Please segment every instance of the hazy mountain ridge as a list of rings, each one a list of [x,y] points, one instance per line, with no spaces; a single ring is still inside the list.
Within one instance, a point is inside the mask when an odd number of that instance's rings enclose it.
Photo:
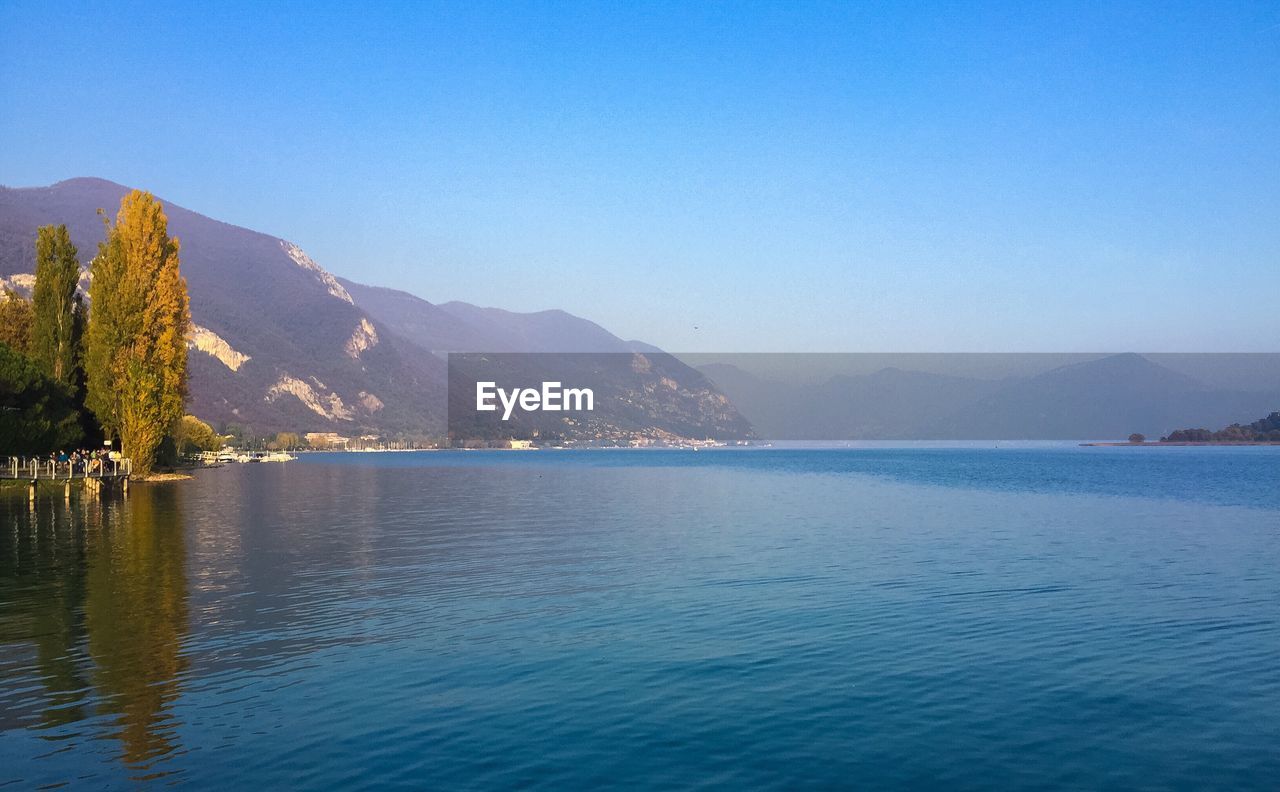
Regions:
[[[605,352],[660,351],[647,345],[624,341],[594,322],[557,309],[524,313],[454,301],[436,304],[405,291],[385,287],[364,285],[340,278],[339,283],[351,293],[360,307],[400,336],[422,348],[437,354],[452,352]]]
[[[708,364],[700,367],[733,401],[762,436],[771,439],[820,440],[997,440],[1122,439],[1134,431],[1156,437],[1186,425],[1219,425],[1280,407],[1280,390],[1245,391],[1219,388],[1135,354],[1118,354],[1052,368],[1036,375],[993,380],[887,368],[868,374],[833,376],[818,383],[795,383],[759,377],[730,364]]]

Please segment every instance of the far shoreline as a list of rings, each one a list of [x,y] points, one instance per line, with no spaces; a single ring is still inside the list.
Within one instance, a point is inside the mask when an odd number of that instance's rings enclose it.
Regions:
[[[1239,446],[1280,446],[1280,441],[1180,441],[1168,442],[1154,441],[1138,443],[1123,441],[1097,442],[1079,443],[1083,447],[1151,447],[1222,446],[1230,447]]]

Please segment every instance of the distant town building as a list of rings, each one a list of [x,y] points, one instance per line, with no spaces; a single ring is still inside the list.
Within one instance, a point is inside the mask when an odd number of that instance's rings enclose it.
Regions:
[[[514,450],[529,450],[533,448],[533,440],[516,440],[514,439],[510,441],[510,448]]]
[[[309,432],[305,434],[306,442],[313,448],[326,448],[330,449],[339,448],[346,449],[351,441],[348,437],[342,436],[334,432]]]

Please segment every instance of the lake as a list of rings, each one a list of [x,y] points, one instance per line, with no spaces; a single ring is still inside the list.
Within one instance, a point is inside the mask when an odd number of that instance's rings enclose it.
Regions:
[[[32,510],[22,490],[0,499],[0,787],[173,785],[227,788],[799,788],[1274,789],[1280,776],[1280,448],[1085,448],[1054,444],[1010,447],[314,454],[286,464],[236,465],[200,472],[192,482],[134,487],[126,499],[44,496]]]

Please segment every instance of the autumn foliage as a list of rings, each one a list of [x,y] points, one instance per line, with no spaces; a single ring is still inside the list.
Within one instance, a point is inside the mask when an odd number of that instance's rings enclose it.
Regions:
[[[146,475],[152,468],[158,446],[182,416],[186,392],[187,363],[185,338],[190,320],[186,284],[179,271],[179,241],[167,234],[167,218],[160,203],[149,193],[134,190],[123,199],[114,224],[107,223],[107,236],[91,266],[90,310],[85,361],[87,384],[86,402],[110,437],[119,438],[121,452],[132,461],[135,474]]]

